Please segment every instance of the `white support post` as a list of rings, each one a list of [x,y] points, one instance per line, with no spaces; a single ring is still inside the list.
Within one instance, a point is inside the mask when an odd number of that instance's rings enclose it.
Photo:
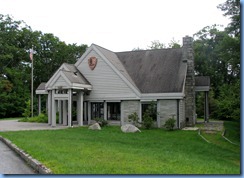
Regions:
[[[83,126],[83,93],[84,92],[80,91],[77,96],[78,97],[77,100],[77,118],[78,124],[79,126]]]
[[[71,127],[72,119],[72,89],[68,89],[68,127]]]
[[[121,110],[121,125],[124,125],[124,103],[125,102],[121,101],[121,106],[120,104]]]
[[[91,122],[91,102],[87,102],[88,108],[88,126]]]
[[[142,120],[142,103],[140,101],[139,106],[139,121],[141,124]]]
[[[55,90],[52,90],[52,108],[51,112],[52,110],[51,114],[52,112],[51,126],[54,127],[56,126],[56,104],[54,96],[55,94]]]
[[[48,115],[48,97],[44,97],[46,98],[46,112]],[[49,92],[48,91],[48,93],[49,93]]]
[[[161,122],[160,121],[160,102],[161,101],[157,100],[157,124],[158,128],[162,127],[160,125]]]
[[[38,115],[42,114],[41,113],[41,95],[39,93],[38,98]]]
[[[104,101],[104,120],[107,120],[107,103],[108,102]]]
[[[52,115],[52,91],[48,91],[48,124],[51,125]]]
[[[67,101],[65,100],[62,101],[63,105],[62,103],[63,112],[62,117],[63,115],[63,125],[67,126]]]
[[[87,113],[87,102],[84,102],[84,112],[83,110],[84,114],[84,120],[87,121],[87,116],[88,118]]]
[[[62,124],[62,101],[60,100],[58,100],[58,105],[59,119],[59,124]]]

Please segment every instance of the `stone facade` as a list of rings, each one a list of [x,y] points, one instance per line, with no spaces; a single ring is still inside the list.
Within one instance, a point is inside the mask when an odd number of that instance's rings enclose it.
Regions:
[[[194,63],[194,57],[192,44],[193,40],[191,37],[190,37],[187,36],[183,38],[183,61],[186,62],[187,62],[187,72],[185,84],[185,110],[186,126],[194,126],[196,118],[195,117],[195,82]]]
[[[158,127],[163,127],[167,119],[168,120],[170,118],[174,117],[175,120],[177,120],[177,100],[158,100],[159,113],[157,114],[159,114]],[[177,123],[175,123],[175,126],[177,126]]]
[[[180,128],[184,128],[186,126],[185,111],[185,100],[183,99],[184,100],[179,100],[179,114],[180,118],[179,121],[180,123],[179,124]]]
[[[123,122],[120,124],[124,125],[122,124],[130,122],[128,120],[128,116],[133,113],[135,112],[139,115],[137,116],[140,116],[140,101],[121,101],[121,118],[122,118],[121,122]]]

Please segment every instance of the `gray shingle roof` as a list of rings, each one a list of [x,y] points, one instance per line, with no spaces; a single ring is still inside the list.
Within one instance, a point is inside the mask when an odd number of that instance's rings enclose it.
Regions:
[[[113,52],[97,45],[95,45],[99,50],[121,73],[130,83],[143,93],[163,93],[178,92],[182,92],[184,79],[186,74],[187,67],[186,63],[182,63],[182,48],[176,49],[168,49],[146,50],[135,51],[121,52]]]
[[[187,67],[186,63],[182,63],[182,48],[177,49],[168,49],[146,50],[135,51],[123,52],[117,52],[116,54],[119,59],[130,76],[142,93],[165,93],[178,92],[182,92],[184,80],[186,73]]]
[[[38,87],[36,90],[45,90],[45,86],[46,82],[42,82]]]
[[[64,63],[64,65],[69,69],[67,70],[61,70],[66,77],[68,78],[71,83],[75,83],[82,84],[90,85],[89,81],[86,79],[74,65],[75,64],[70,64]]]
[[[195,86],[210,86],[210,77],[208,76],[196,76],[195,79]]]

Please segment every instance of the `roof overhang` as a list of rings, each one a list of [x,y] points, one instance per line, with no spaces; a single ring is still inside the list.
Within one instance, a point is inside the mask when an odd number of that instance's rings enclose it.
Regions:
[[[41,95],[48,94],[48,91],[44,90],[36,90],[35,92],[37,95]]]
[[[209,91],[210,89],[210,87],[208,86],[195,86],[195,91],[199,92],[202,91]]]
[[[146,94],[141,94],[141,100],[145,101],[148,100],[166,99],[182,99],[186,96],[185,95],[184,93],[150,93]]]

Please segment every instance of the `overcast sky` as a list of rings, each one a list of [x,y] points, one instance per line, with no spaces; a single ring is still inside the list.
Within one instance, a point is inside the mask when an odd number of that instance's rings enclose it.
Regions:
[[[0,13],[5,15],[7,14],[12,15],[15,20],[23,20],[34,30],[38,30],[47,33],[52,33],[61,40],[70,43],[85,44],[90,45],[94,43],[115,52],[120,51],[128,51],[138,47],[145,49],[151,44],[151,41],[158,40],[163,43],[168,44],[173,38],[181,44],[182,42],[182,37],[187,35],[191,36],[206,26],[216,24],[221,24],[226,26],[229,22],[228,18],[223,16],[223,12],[216,6],[225,2],[225,0],[0,0]]]

